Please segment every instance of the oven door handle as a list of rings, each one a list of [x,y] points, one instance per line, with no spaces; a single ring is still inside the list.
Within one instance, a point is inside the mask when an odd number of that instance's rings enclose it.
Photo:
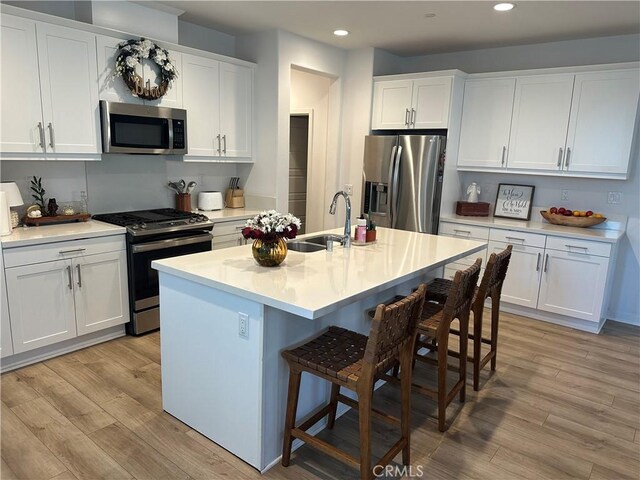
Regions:
[[[154,242],[138,244],[132,246],[132,253],[139,253],[163,249],[199,243],[203,243],[207,241],[211,242],[213,235],[208,233],[194,236],[175,239],[168,239]]]

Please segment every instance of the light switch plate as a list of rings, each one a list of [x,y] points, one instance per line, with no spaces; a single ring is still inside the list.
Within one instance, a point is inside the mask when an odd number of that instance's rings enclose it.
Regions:
[[[344,187],[345,192],[350,196],[353,195],[353,185],[351,184],[345,184]]]
[[[249,328],[249,317],[247,314],[239,312],[239,336],[241,337],[248,338],[249,334],[248,330]]]
[[[561,190],[561,201],[567,201],[569,198],[569,191],[567,190]]]
[[[622,199],[622,193],[620,192],[608,192],[608,194],[607,203],[613,205],[617,205],[621,203]]]

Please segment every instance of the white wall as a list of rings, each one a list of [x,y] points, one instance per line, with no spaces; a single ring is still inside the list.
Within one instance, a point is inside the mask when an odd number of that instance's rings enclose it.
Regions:
[[[172,43],[178,43],[178,18],[175,13],[170,13],[131,2],[125,1],[114,1],[103,0],[92,2],[92,20],[94,25],[126,32],[134,32],[138,35]]]
[[[236,38],[231,35],[198,25],[180,20],[178,20],[178,44],[223,55],[234,57],[236,56]]]

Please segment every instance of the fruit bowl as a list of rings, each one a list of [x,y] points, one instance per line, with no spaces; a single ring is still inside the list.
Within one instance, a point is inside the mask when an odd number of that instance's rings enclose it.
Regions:
[[[600,224],[607,220],[605,217],[583,217],[567,216],[559,214],[552,214],[546,211],[541,211],[540,214],[550,223],[556,225],[576,227],[585,228]]]

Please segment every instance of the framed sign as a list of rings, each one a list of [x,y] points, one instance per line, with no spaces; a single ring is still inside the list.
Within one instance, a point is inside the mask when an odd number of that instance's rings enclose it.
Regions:
[[[528,221],[531,215],[532,203],[535,187],[528,185],[499,184],[494,211],[494,217],[500,217],[524,220]]]

